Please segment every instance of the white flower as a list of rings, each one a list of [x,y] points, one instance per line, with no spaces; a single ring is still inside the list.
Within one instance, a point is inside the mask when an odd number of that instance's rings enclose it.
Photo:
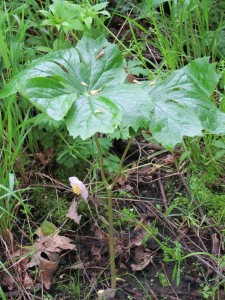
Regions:
[[[88,191],[86,187],[83,183],[84,182],[80,181],[77,177],[70,177],[69,179],[71,187],[72,187],[73,191],[76,195],[81,195],[86,201],[88,197]]]

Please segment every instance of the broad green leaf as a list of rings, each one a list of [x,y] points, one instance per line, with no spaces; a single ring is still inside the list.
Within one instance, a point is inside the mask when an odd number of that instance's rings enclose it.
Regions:
[[[108,42],[103,36],[95,40],[85,34],[75,48],[52,52],[30,64],[30,66],[15,77],[0,93],[0,97],[6,97],[14,93],[18,92],[29,98],[33,104],[56,121],[64,120],[70,133],[74,137],[80,136],[84,140],[97,132],[112,133],[116,127],[137,132],[140,129],[150,129],[155,139],[166,146],[171,148],[182,141],[183,136],[194,136],[202,134],[203,130],[214,133],[225,133],[225,114],[218,109],[211,96],[219,80],[219,76],[215,70],[215,65],[208,62],[208,58],[202,58],[195,61],[181,69],[174,72],[165,80],[154,86],[143,87],[139,85],[125,83],[126,76],[123,65],[123,57],[117,46]]]
[[[45,113],[55,120],[59,121],[65,118],[69,131],[74,137],[79,135],[84,139],[91,136],[96,132],[112,133],[114,129],[118,126],[121,120],[121,114],[116,102],[111,101],[103,91],[108,85],[112,88],[124,82],[126,78],[126,74],[123,67],[123,58],[121,53],[116,45],[108,43],[104,36],[95,40],[85,36],[78,42],[77,47],[50,53],[43,57],[32,62],[29,67],[17,75],[0,93],[0,97],[6,97],[14,93],[18,92],[30,99],[33,104]],[[121,96],[121,101],[124,101],[123,96]],[[145,92],[139,91],[143,94]]]
[[[75,138],[75,137],[79,136],[83,139],[87,139],[93,135],[97,132],[105,133],[109,133],[113,132],[120,122],[121,118],[119,108],[112,102],[108,99],[103,97],[96,96],[92,96],[81,95],[74,103],[70,111],[66,120],[66,124],[70,134]]]
[[[109,99],[115,103],[119,108],[122,114],[122,119],[121,123],[122,127],[126,127],[127,128],[132,127],[136,132],[139,128],[144,129],[148,128],[150,113],[153,109],[153,104],[150,97],[146,92],[141,89],[139,85],[129,84],[122,84],[115,87],[108,87],[101,91],[99,95],[101,95]]]
[[[70,108],[72,104],[77,97],[77,92],[72,92],[68,93],[63,85],[60,81],[60,76],[58,82],[56,78],[48,78],[38,77],[27,80],[26,84],[25,91],[23,89],[23,85],[20,86],[19,90],[25,97],[30,98],[32,103],[41,110],[55,120],[57,121],[61,121]]]
[[[205,130],[212,133],[225,133],[225,114],[220,111],[210,97],[212,94],[218,82],[220,76],[215,72],[215,64],[209,64],[208,58],[204,57],[196,60],[179,70],[175,71],[165,80],[159,83],[154,87],[149,87],[144,90],[148,90],[154,104],[154,111],[150,123],[150,129],[156,139],[161,143],[167,146],[172,147],[181,142],[184,135],[192,137],[196,135],[202,135],[202,131]]]
[[[102,89],[105,86],[115,86],[119,84],[125,80],[126,76],[125,72],[123,68],[123,58],[121,53],[118,48],[114,44],[110,44],[104,37],[101,37],[96,40],[85,37],[78,42],[76,47],[81,57],[80,73],[84,82],[88,85],[88,91]]]

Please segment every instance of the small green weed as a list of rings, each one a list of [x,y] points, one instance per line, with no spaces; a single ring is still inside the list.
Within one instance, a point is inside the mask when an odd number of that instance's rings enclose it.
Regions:
[[[114,220],[114,226],[117,227],[122,228],[126,227],[130,229],[133,226],[135,226],[138,218],[138,214],[135,212],[133,208],[127,207],[125,207],[118,213],[120,217],[116,218],[116,223]]]

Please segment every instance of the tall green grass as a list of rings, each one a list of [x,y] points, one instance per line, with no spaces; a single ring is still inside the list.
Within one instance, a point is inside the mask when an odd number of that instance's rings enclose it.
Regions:
[[[170,70],[174,70],[183,66],[192,60],[204,56],[210,56],[212,61],[215,61],[218,56],[221,57],[221,52],[218,46],[219,44],[220,34],[224,27],[225,19],[218,17],[217,24],[212,27],[211,23],[211,12],[215,7],[215,1],[209,0],[204,1],[194,0],[188,0],[177,1],[173,0],[157,5],[157,1],[143,1],[139,8],[139,14],[132,13],[132,17],[126,14],[116,13],[125,19],[129,22],[132,32],[133,28],[137,28],[139,32],[139,43],[147,44],[157,49],[161,54],[164,61]],[[222,16],[222,11],[220,11],[220,15]],[[143,54],[137,53],[139,56]]]
[[[13,226],[19,206],[22,205],[24,211],[28,213],[28,207],[24,201],[22,195],[25,190],[20,188],[20,182],[25,173],[24,164],[26,159],[24,149],[24,141],[28,146],[28,150],[34,148],[34,143],[31,131],[33,125],[37,122],[38,118],[32,116],[32,110],[30,104],[22,97],[14,96],[4,99],[0,99],[0,190],[0,235],[8,237],[8,232]],[[2,1],[0,7],[0,63],[0,89],[13,76],[17,74],[32,57],[31,52],[26,45],[27,35],[27,31],[30,27],[30,22],[27,18],[30,14],[30,1],[25,1],[21,4],[16,1]]]

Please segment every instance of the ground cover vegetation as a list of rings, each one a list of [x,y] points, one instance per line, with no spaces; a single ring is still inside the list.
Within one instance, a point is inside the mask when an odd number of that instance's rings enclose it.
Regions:
[[[225,104],[224,89],[225,82],[224,43],[225,29],[224,1],[171,0],[137,1],[116,0],[110,1],[60,1],[6,1],[2,0],[0,8],[0,134],[0,298],[5,299],[224,299],[224,258],[225,185],[224,178],[225,146]]]

